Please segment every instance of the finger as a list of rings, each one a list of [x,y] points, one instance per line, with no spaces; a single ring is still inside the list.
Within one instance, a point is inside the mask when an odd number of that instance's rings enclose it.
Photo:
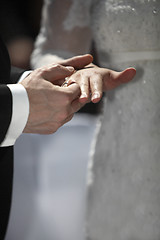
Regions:
[[[65,80],[65,78],[63,79],[61,79],[53,81],[54,85],[61,86],[64,84]]]
[[[84,77],[84,76],[80,78],[81,79],[77,81],[73,79],[75,78],[73,77],[72,79],[72,77],[68,79],[70,80],[66,81],[66,86],[69,86],[70,84],[77,83],[80,87],[81,93],[79,98],[79,102],[82,103],[87,104],[85,103],[90,102],[90,88],[89,79],[88,77]],[[65,83],[62,85],[65,86]]]
[[[82,77],[80,81],[79,79],[78,85],[79,85],[81,90],[81,94],[79,100],[80,103],[84,103],[88,102],[88,100],[90,96],[90,91],[89,78],[87,77]]]
[[[73,113],[74,113],[80,110],[85,104],[84,103],[80,103],[79,100],[80,99],[75,99],[72,103],[71,105]]]
[[[70,96],[71,101],[76,100],[74,99],[79,99],[79,97],[81,93],[79,85],[76,83],[74,83],[68,86],[69,87],[64,87],[63,90],[65,90]]]
[[[64,66],[72,66],[76,69],[80,69],[89,64],[92,63],[93,59],[92,55],[88,54],[84,54],[86,55],[76,56],[71,58],[60,62],[60,64],[62,64]]]
[[[122,84],[126,83],[132,80],[134,77],[136,73],[136,69],[134,68],[129,68],[125,69],[125,70],[121,72],[117,72],[109,70],[108,74],[104,80],[103,90],[106,91],[106,90],[110,90],[117,87]]]
[[[76,83],[76,81],[70,81],[70,77],[65,78],[65,81],[63,81],[62,85],[61,83],[61,87],[67,87],[73,83]]]
[[[102,97],[103,89],[103,82],[101,76],[97,75],[95,75],[91,77],[90,80],[91,97],[91,101],[94,103],[95,103],[99,102]]]
[[[59,80],[61,80],[69,76],[74,73],[74,68],[71,66],[66,66],[66,67],[59,64],[54,64],[56,65],[52,65],[48,66],[45,70],[44,68],[43,76],[45,79],[53,83]]]

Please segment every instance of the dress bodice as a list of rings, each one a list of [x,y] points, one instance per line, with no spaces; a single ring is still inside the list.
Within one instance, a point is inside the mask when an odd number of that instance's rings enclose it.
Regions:
[[[122,1],[114,0],[95,0],[95,1],[92,7],[92,27],[94,39],[96,43],[96,47],[98,54],[100,63],[104,64],[106,61],[106,59],[110,62],[120,61],[127,57],[126,61],[129,61],[131,54],[134,58],[134,52],[140,52],[136,56],[142,55],[140,59],[146,58],[150,55],[154,55],[153,51],[154,52],[159,51],[158,55],[160,56],[160,43],[159,39],[160,33],[160,1],[156,0],[120,0]],[[115,55],[114,59],[112,59],[112,55]],[[157,52],[155,57],[157,59]]]

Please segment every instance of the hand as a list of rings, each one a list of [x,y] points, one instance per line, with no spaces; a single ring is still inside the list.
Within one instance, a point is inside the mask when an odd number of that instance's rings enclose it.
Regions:
[[[64,88],[54,85],[54,81],[60,80],[71,75],[74,71],[74,67],[66,67],[56,64],[58,65],[49,65],[35,70],[27,77],[20,83],[24,86],[27,91],[29,99],[30,105],[30,110],[28,120],[24,130],[25,133],[30,133],[49,134],[53,133],[61,126],[72,118],[74,113],[80,109],[83,104],[79,103],[78,99],[80,95],[80,87],[76,84],[71,84],[68,88]]]
[[[91,65],[87,67],[76,72],[70,77],[69,76],[68,85],[74,82],[78,83],[80,87],[81,91],[80,99],[78,100],[82,103],[85,103],[89,101],[91,96],[91,100],[94,104],[95,103],[99,102],[102,97],[102,93],[104,92],[115,88],[122,84],[126,83],[132,80],[136,73],[136,70],[133,68],[128,68],[121,72],[118,72],[104,68],[101,68],[94,65]]]
[[[70,66],[74,67],[75,70],[81,69],[90,64],[91,62],[92,64],[93,59],[92,55],[88,54],[84,54],[86,55],[75,56],[71,58],[58,62],[58,64],[65,66]],[[59,79],[56,81],[54,81],[54,84],[61,86],[64,83],[65,79]]]

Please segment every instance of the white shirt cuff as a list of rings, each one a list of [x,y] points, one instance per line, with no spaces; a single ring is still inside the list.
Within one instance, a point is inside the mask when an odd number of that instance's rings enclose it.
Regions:
[[[12,94],[12,115],[11,122],[4,140],[0,145],[1,147],[10,146],[14,145],[16,140],[20,135],[22,133],[25,126],[27,122],[29,113],[29,101],[26,89],[20,84],[9,84],[7,85],[10,89]],[[23,80],[29,73],[25,72],[22,75],[22,76],[19,81]]]
[[[33,70],[28,70],[30,71],[25,71],[21,76],[18,82],[20,82],[29,75],[32,71]]]

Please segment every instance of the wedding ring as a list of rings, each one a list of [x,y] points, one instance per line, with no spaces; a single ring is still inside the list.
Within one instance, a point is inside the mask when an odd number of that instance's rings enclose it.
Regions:
[[[68,80],[67,80],[60,86],[63,87],[68,87]]]
[[[68,86],[68,82],[67,81],[65,82],[60,86],[64,87],[67,87]]]

